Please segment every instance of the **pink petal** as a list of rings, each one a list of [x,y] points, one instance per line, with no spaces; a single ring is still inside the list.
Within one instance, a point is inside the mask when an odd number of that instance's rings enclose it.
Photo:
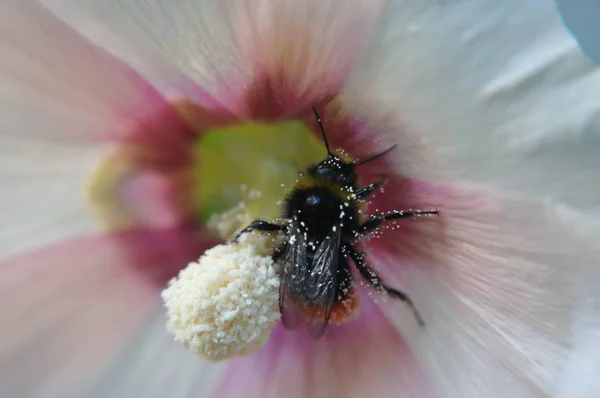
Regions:
[[[531,397],[550,396],[555,393],[572,344],[574,321],[583,291],[589,283],[584,278],[588,269],[597,267],[600,245],[596,234],[592,234],[586,218],[546,201],[538,201],[504,194],[485,187],[395,180],[386,187],[386,193],[376,203],[381,210],[440,206],[440,218],[403,220],[397,223],[398,232],[382,230],[383,237],[372,241],[372,262],[381,264],[390,284],[406,291],[414,300],[426,323],[425,329],[419,328],[406,307],[400,303],[388,303],[387,313],[397,325],[443,397]],[[590,373],[580,379],[590,382],[594,376]]]
[[[323,398],[346,398],[372,396],[377,398],[424,397],[432,396],[426,381],[416,365],[407,347],[378,307],[366,295],[359,318],[341,326],[330,325],[322,339],[317,341],[311,339],[305,330],[291,332],[279,325],[266,346],[256,354],[246,357],[234,359],[213,396],[221,398],[234,397],[248,397],[273,398],[285,396],[292,398],[316,397]]]
[[[69,146],[59,143],[41,142],[16,138],[0,137],[0,184],[11,189],[5,189],[0,196],[0,219],[2,223],[0,230],[0,261],[8,256],[55,242],[66,238],[95,232],[98,228],[98,220],[91,214],[83,196],[84,183],[88,178],[103,152],[102,147],[93,147]]]
[[[327,1],[310,0],[299,2],[268,0],[238,2],[232,9],[234,31],[241,51],[249,66],[252,78],[248,93],[244,94],[246,114],[261,118],[277,118],[293,115],[316,104],[328,102],[336,96],[372,37],[375,27],[383,10],[384,1]]]
[[[33,137],[44,139],[68,138],[72,140],[113,139],[123,136],[138,118],[154,112],[156,108],[164,107],[165,102],[158,92],[131,69],[104,51],[99,49],[83,38],[36,2],[29,0],[22,1],[10,0],[4,5],[0,19],[0,86],[0,126],[5,133],[17,137]]]
[[[134,332],[153,309],[159,306],[159,292],[168,278],[193,259],[197,258],[204,248],[213,243],[201,238],[199,231],[180,229],[176,230],[134,230],[117,235],[75,239],[0,263],[0,318],[2,322],[0,329],[0,385],[4,396],[18,397],[25,396],[60,396],[87,381],[118,355]]]

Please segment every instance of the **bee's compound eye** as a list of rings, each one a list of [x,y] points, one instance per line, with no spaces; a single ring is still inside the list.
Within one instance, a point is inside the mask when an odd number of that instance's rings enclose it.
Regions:
[[[308,206],[314,207],[319,205],[320,201],[320,199],[318,195],[314,194],[311,194],[307,196],[305,202]]]
[[[354,185],[356,182],[356,175],[353,173],[347,174],[345,180],[344,185]]]
[[[331,167],[327,164],[325,164],[321,163],[317,168],[317,173],[321,175],[327,175],[327,174],[331,173]]]

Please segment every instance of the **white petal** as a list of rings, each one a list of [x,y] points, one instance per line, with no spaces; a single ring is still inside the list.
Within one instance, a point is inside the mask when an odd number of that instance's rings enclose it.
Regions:
[[[557,397],[564,398],[569,398],[573,397],[582,398],[595,398],[600,390],[600,381],[596,376],[600,368],[600,315],[598,312],[600,294],[596,293],[595,298],[585,300],[589,302],[588,307],[580,315],[581,320],[576,325],[573,341],[573,348],[568,358],[558,391]],[[597,278],[592,280],[597,284]]]
[[[222,22],[226,19],[222,16],[225,8],[215,5],[210,8],[198,1],[182,1],[170,2],[167,8],[161,1],[126,1],[116,0],[102,1],[40,0],[46,7],[83,35],[136,69],[164,92],[180,94],[182,90],[188,94],[194,95],[194,89],[180,80],[181,72],[192,77],[204,89],[215,88],[211,84],[212,78],[218,76],[215,69],[235,68],[239,57],[227,25]],[[210,59],[213,54],[216,58]]]
[[[107,397],[122,398],[138,397],[157,398],[198,398],[207,397],[220,379],[225,363],[209,363],[182,347],[166,332],[164,310],[162,306],[156,309],[153,319],[141,328],[117,362],[100,378],[86,387],[78,397],[85,398],[103,398]]]
[[[0,258],[5,258],[27,250],[80,234],[85,234],[98,229],[99,223],[92,215],[84,199],[84,184],[102,153],[102,148],[80,147],[46,143],[34,140],[22,140],[5,137],[0,139],[0,182],[4,186],[0,201],[0,217],[2,224],[0,231]]]
[[[261,78],[269,82],[262,91],[273,91],[275,96],[305,96],[314,102],[329,100],[336,94],[358,55],[372,36],[373,27],[381,14],[383,0],[339,0],[323,2],[318,0],[297,1],[289,0],[178,0],[167,3],[161,0],[150,0],[134,2],[126,0],[43,0],[43,3],[92,40],[137,67],[138,57],[163,65],[173,66],[182,75],[189,77],[198,85],[234,110],[242,109],[245,104],[236,104]],[[166,77],[154,72],[152,80],[163,82],[161,87],[170,92],[175,89],[164,84]],[[194,97],[194,90],[188,86],[179,89]],[[153,72],[146,68],[142,72],[149,77]],[[327,98],[313,94],[326,91]],[[302,104],[305,108],[313,104]]]
[[[394,0],[388,14],[389,20],[370,57],[365,57],[363,66],[356,74],[355,84],[348,88],[350,108],[374,118],[386,114],[396,119],[406,136],[423,140],[429,156],[439,167],[434,171],[419,163],[413,164],[412,175],[441,177],[450,179],[459,177],[498,183],[532,192],[547,194],[585,208],[597,207],[600,194],[600,181],[595,175],[600,162],[600,69],[583,54],[560,20],[553,0],[535,1],[508,0],[499,2],[487,0],[441,2],[436,0],[413,1]],[[392,139],[403,144],[401,136],[390,133]]]
[[[578,344],[596,348],[600,337],[589,334],[599,321],[597,311],[581,312],[582,299],[597,301],[600,291],[591,288],[588,270],[598,268],[600,244],[598,238],[598,225],[570,211],[547,202],[539,202],[510,197],[495,196],[494,192],[481,188],[440,184],[424,184],[414,189],[410,205],[424,207],[439,205],[442,212],[438,220],[415,220],[403,224],[405,236],[392,243],[393,256],[382,261],[395,267],[388,267],[391,277],[388,283],[405,288],[424,317],[426,328],[419,328],[410,314],[396,304],[387,307],[429,375],[435,381],[438,393],[446,397],[552,397],[558,394],[564,371],[570,360],[577,361],[569,347]],[[598,369],[573,362],[571,366],[582,371],[577,375],[580,385],[593,383]],[[575,319],[578,313],[582,316],[579,328],[581,337],[573,334],[576,329]],[[590,234],[592,224],[596,234]]]
[[[561,381],[557,396],[561,398],[595,398],[600,390],[600,378],[594,377],[600,370],[600,285],[598,281],[600,277],[600,267],[593,261],[583,275],[585,284],[581,288],[579,292],[579,304],[575,318],[575,323],[572,341],[573,347],[569,355]],[[596,225],[592,224],[589,232],[591,236],[600,236],[600,228]]]

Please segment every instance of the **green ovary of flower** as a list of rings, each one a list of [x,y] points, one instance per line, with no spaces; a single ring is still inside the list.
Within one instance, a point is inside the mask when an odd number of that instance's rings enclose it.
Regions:
[[[299,172],[309,164],[318,162],[326,155],[325,148],[304,124],[298,121],[290,121],[272,124],[249,123],[212,129],[201,136],[194,148],[194,203],[196,215],[203,221],[207,221],[211,215],[221,213],[231,208],[241,201],[245,201],[252,215],[258,218],[273,219],[279,215],[279,206],[274,205],[282,199],[297,177]],[[249,193],[254,190],[260,192],[260,196],[256,197]],[[249,191],[243,192],[244,185]]]

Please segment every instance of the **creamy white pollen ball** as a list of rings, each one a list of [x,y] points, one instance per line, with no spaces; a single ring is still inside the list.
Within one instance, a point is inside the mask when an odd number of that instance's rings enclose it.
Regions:
[[[224,360],[234,356],[250,354],[266,343],[273,329],[280,317],[278,303],[279,278],[275,273],[273,260],[265,251],[267,238],[259,237],[254,234],[244,234],[237,244],[219,245],[206,251],[198,262],[191,263],[169,282],[162,295],[169,317],[167,327],[177,340],[193,351],[212,361]]]

